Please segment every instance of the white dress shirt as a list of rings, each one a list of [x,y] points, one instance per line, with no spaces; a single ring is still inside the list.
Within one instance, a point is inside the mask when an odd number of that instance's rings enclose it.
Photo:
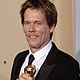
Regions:
[[[25,60],[22,66],[20,71],[20,75],[19,75],[20,77],[23,72],[24,74],[24,69],[28,64],[30,53],[31,55],[32,53],[35,59],[32,63],[33,66],[34,64],[36,68],[36,72],[34,76],[35,78],[39,70],[46,58],[52,46],[51,40],[46,46],[41,49],[33,54],[31,51],[29,48],[29,53],[25,59]]]

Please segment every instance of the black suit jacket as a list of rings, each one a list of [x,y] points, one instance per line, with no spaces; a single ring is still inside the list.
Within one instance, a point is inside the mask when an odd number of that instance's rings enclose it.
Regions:
[[[35,79],[36,80],[80,80],[79,77],[79,65],[77,61],[67,54],[63,52],[58,49],[57,48],[53,42],[53,45],[46,59],[40,69]],[[24,51],[18,54],[15,58],[14,63],[12,69],[11,76],[11,80],[17,80],[15,79],[19,77],[20,70],[23,63],[25,59],[29,52],[28,50],[26,51]]]

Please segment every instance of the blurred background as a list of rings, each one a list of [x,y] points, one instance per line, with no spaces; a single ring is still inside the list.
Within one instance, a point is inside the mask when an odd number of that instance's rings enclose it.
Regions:
[[[15,58],[16,54],[17,54],[22,51],[28,49],[28,44],[25,38],[25,35],[24,35],[22,26],[20,22],[20,17],[19,13],[21,4],[26,0],[0,0],[0,80],[10,80],[11,70],[14,58]],[[79,16],[80,12],[80,0],[50,0],[55,4],[58,11],[58,22],[56,27],[54,33],[52,41],[54,41],[58,48],[64,51],[65,52],[66,52],[75,58],[79,61],[80,61],[80,35],[79,37],[80,31],[79,32],[80,28],[80,14]]]

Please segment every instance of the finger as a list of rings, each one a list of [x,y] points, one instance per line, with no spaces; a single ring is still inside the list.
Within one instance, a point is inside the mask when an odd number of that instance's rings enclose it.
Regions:
[[[29,76],[30,75],[26,74],[22,73],[21,76],[22,77],[27,79]]]
[[[22,74],[21,77],[27,80],[33,80],[33,78],[28,75],[30,74]]]
[[[28,80],[23,77],[19,77],[19,79],[17,80]]]

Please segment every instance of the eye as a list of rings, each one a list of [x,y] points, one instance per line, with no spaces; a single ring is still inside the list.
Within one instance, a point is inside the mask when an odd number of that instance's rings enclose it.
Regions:
[[[30,22],[26,21],[23,23],[26,25],[30,24]]]
[[[41,22],[36,22],[37,25],[41,25]]]

